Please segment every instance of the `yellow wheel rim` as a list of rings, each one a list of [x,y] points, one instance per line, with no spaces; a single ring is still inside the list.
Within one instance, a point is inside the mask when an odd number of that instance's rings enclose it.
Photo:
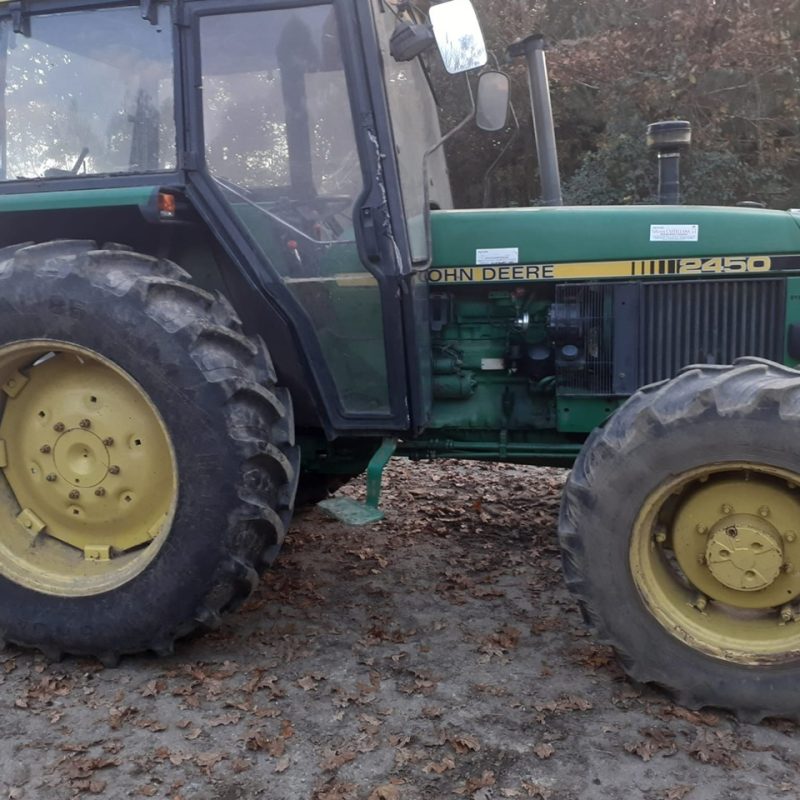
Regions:
[[[43,340],[19,342],[0,348],[0,466],[5,480],[0,480],[0,573],[14,582],[45,593],[67,596],[93,595],[116,588],[140,573],[153,559],[169,533],[176,506],[178,487],[175,455],[166,426],[142,387],[128,374],[97,353],[70,343]]]
[[[668,482],[649,496],[635,522],[630,547],[630,565],[635,583],[649,611],[673,635],[699,651],[724,660],[744,664],[780,663],[800,657],[800,626],[797,603],[800,588],[800,475],[769,466],[741,462],[710,466],[690,471]]]

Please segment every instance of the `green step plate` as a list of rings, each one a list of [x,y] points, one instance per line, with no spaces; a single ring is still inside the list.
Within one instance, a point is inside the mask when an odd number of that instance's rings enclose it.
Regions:
[[[320,502],[316,505],[326,513],[342,523],[353,526],[364,526],[384,519],[384,513],[379,509],[346,497],[334,497]]]

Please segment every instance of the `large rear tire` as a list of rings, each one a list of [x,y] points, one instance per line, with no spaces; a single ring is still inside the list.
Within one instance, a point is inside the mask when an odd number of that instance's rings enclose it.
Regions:
[[[275,385],[275,373],[261,340],[244,337],[239,320],[225,301],[187,283],[188,274],[174,264],[111,245],[99,250],[92,242],[61,241],[0,250],[0,458],[0,636],[6,641],[39,648],[49,655],[93,654],[111,663],[122,654],[150,650],[166,654],[178,637],[217,625],[221,613],[237,607],[256,586],[258,575],[277,555],[291,516],[299,466],[289,393]]]
[[[671,381],[640,389],[608,422],[589,437],[566,483],[559,524],[566,580],[600,639],[615,648],[625,668],[636,680],[663,685],[684,705],[724,707],[749,720],[772,716],[800,718],[800,613],[800,454],[800,372],[761,360],[744,358],[731,367],[691,367]]]

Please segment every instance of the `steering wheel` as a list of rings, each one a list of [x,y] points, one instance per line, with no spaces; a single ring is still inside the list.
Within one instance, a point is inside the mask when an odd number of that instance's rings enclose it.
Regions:
[[[347,195],[318,195],[309,200],[297,200],[292,202],[299,207],[305,206],[314,210],[323,220],[331,216],[351,210],[354,204],[354,199]]]
[[[44,175],[45,178],[70,176],[77,175],[90,152],[88,147],[83,147],[75,163],[71,169],[67,170],[56,168],[49,168],[45,170]]]

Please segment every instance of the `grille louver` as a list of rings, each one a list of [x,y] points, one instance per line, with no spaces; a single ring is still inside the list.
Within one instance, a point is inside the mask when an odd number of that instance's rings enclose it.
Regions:
[[[723,280],[645,283],[641,287],[640,324],[641,341],[639,378],[642,385],[673,377],[681,368],[694,363],[727,364],[742,356],[758,356],[782,362],[783,350],[785,303],[785,283],[779,279],[761,279],[757,281]]]

